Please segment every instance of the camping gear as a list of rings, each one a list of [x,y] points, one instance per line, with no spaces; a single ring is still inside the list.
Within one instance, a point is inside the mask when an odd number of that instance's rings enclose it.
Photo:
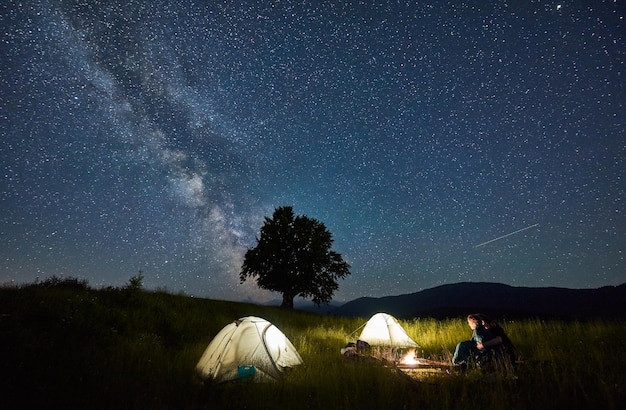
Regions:
[[[258,381],[264,381],[276,379],[280,377],[285,368],[301,364],[302,360],[295,348],[285,335],[275,326],[266,320],[258,317],[248,316],[239,319],[227,325],[215,336],[206,349],[196,366],[196,370],[203,379],[215,382],[243,379]]]
[[[397,348],[401,348],[418,347],[418,344],[410,338],[402,327],[398,322],[396,318],[389,314],[380,312],[373,315],[365,325],[360,335],[359,340],[365,341],[372,346],[379,346]]]

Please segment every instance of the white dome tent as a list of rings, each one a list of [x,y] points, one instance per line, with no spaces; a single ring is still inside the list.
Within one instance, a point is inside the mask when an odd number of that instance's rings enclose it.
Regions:
[[[196,366],[196,370],[200,377],[208,381],[221,382],[245,378],[249,378],[255,381],[265,381],[278,379],[286,368],[302,364],[302,359],[288,338],[275,326],[266,320],[258,317],[249,316],[237,320],[227,325],[215,336],[206,349]]]
[[[360,335],[359,340],[365,341],[371,346],[376,346],[398,348],[416,348],[420,346],[412,339],[408,335],[399,323],[396,318],[389,314],[385,313],[375,313],[368,321],[365,325]]]

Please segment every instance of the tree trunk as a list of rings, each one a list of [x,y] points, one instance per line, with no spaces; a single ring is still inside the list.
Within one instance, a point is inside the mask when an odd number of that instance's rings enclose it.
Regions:
[[[294,307],[294,301],[293,303],[294,296],[290,295],[287,293],[283,293],[283,300],[281,306],[281,308],[289,309],[293,309]]]

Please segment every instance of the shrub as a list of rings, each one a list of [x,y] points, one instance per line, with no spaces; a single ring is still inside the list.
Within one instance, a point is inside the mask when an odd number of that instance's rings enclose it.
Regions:
[[[88,282],[86,279],[80,279],[73,277],[58,277],[54,275],[47,278],[40,282],[35,282],[34,286],[42,288],[60,288],[78,290],[84,290],[89,289]]]

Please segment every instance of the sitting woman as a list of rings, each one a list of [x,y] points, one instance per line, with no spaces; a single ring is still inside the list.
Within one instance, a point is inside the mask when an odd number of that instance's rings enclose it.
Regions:
[[[479,343],[482,347],[484,343],[493,338],[493,335],[484,326],[482,318],[479,314],[470,314],[467,318],[467,322],[470,328],[473,331],[471,340],[463,341],[457,344],[452,360],[454,365],[459,366],[463,369],[467,367],[469,364],[477,361],[483,349],[478,348]]]
[[[465,369],[470,363],[477,363],[482,364],[489,362],[493,359],[497,361],[504,359],[508,360],[511,364],[515,364],[515,356],[513,346],[503,329],[493,320],[482,314],[472,314],[467,317],[468,326],[474,331],[471,340],[461,342],[457,344],[453,358],[453,364]]]

